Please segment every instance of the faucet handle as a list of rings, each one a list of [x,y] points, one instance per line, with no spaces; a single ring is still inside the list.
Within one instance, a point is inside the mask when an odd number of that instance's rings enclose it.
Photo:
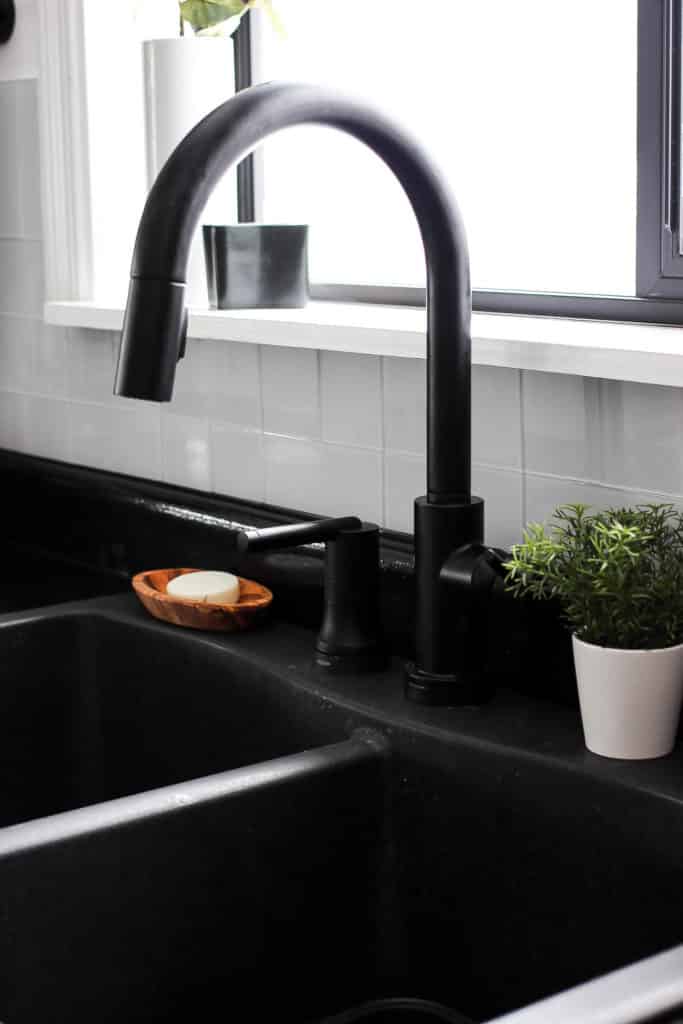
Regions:
[[[482,542],[464,543],[451,552],[440,570],[440,584],[448,592],[446,616],[453,622],[453,631],[461,640],[454,652],[453,677],[449,683],[448,700],[444,701],[441,695],[433,701],[435,690],[421,686],[419,673],[409,674],[408,695],[419,703],[481,704],[491,696],[491,685],[486,674],[486,657],[490,642],[490,604],[493,597],[503,590],[503,580],[506,574],[504,563],[510,555],[502,549],[490,547]]]
[[[361,526],[361,521],[356,517],[349,517],[327,518],[300,523],[280,525],[266,528],[240,531],[236,537],[236,547],[240,553],[275,550],[290,546],[295,546],[332,540],[344,530],[358,530]]]
[[[504,565],[511,555],[503,549],[490,547],[482,543],[475,542],[463,545],[452,553],[443,565],[440,576],[442,582],[466,592],[471,599],[486,598],[506,575]]]

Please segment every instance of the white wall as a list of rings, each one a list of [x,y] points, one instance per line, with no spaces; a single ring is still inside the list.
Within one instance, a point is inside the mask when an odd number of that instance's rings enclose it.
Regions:
[[[109,333],[48,327],[42,323],[43,282],[38,173],[37,87],[33,48],[25,41],[14,50],[0,51],[0,333],[0,447],[323,514],[353,513],[395,529],[410,530],[413,497],[424,492],[425,362],[191,339],[178,373],[175,398],[168,407],[116,398],[112,394],[117,339]],[[577,500],[600,504],[683,498],[683,391],[678,389],[476,366],[473,376],[474,491],[487,498],[487,538],[502,546],[518,540],[525,520],[545,518],[557,502]],[[33,7],[19,2],[19,20]]]

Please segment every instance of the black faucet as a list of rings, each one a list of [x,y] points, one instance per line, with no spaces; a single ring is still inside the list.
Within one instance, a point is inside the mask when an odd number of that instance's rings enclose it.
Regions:
[[[115,386],[118,395],[162,401],[171,399],[176,363],[184,352],[187,323],[184,296],[188,252],[197,222],[210,193],[225,171],[275,132],[294,125],[316,124],[339,129],[366,144],[388,165],[402,185],[419,223],[427,266],[427,494],[415,500],[416,622],[415,661],[407,667],[407,695],[416,701],[438,704],[464,703],[477,698],[472,692],[471,651],[463,663],[454,620],[462,598],[453,603],[443,570],[455,551],[461,563],[477,565],[483,556],[483,500],[471,495],[471,302],[467,243],[459,211],[448,187],[414,139],[404,129],[366,105],[318,86],[274,82],[246,89],[213,111],[186,136],[165,164],[149,194],[137,234]]]

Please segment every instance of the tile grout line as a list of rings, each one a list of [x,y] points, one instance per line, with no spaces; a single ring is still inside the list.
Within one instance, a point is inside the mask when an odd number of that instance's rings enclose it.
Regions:
[[[266,491],[267,487],[267,458],[265,436],[266,438],[265,423],[265,408],[263,378],[263,346],[258,343],[257,348],[258,398],[258,409],[259,429],[261,441],[260,492],[259,500],[267,501]]]
[[[320,443],[326,443],[323,434],[323,412],[322,408],[323,400],[322,375],[322,354],[320,350],[315,350],[316,364],[316,388],[317,392],[316,396],[317,402],[317,432]]]
[[[525,388],[524,371],[519,368],[519,414],[520,448],[521,492],[521,508],[520,538],[521,540],[521,531],[526,527],[528,502],[527,489],[527,446],[525,404]]]
[[[0,243],[4,242],[11,243],[25,243],[38,244],[43,242],[43,238],[40,236],[16,234],[4,234],[0,233]]]
[[[258,412],[259,428],[262,435],[265,434],[264,396],[263,390],[263,349],[260,343],[257,347],[257,366],[258,380],[257,387],[258,393],[257,397],[258,401]]]
[[[539,471],[528,471],[527,476],[534,479],[575,484],[581,486],[589,486],[601,490],[617,491],[624,494],[660,496],[671,500],[675,503],[683,503],[683,494],[677,494],[672,492],[636,486],[627,485],[589,478],[565,476]]]
[[[379,356],[379,366],[380,370],[379,377],[380,407],[379,411],[380,415],[381,472],[381,526],[386,529],[387,517],[387,480],[386,439],[385,417],[386,413],[385,397],[386,385],[385,363],[386,361],[385,357]]]

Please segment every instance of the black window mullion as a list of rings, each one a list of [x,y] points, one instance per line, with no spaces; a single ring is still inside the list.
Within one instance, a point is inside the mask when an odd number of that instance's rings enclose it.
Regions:
[[[239,91],[250,86],[253,80],[251,24],[251,12],[247,12],[241,19],[238,27],[233,36],[234,42],[235,76],[235,90]],[[255,219],[254,157],[250,154],[237,165],[237,188],[238,222],[243,223],[252,223]]]
[[[683,299],[683,258],[681,252],[680,193],[681,108],[681,0],[639,0],[638,27],[638,149],[637,296],[664,299]]]

